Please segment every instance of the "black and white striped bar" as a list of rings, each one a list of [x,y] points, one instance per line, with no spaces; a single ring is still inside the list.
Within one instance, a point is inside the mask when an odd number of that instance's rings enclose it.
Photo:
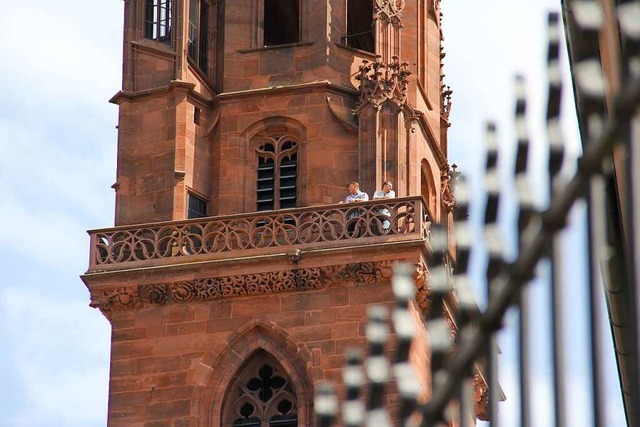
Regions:
[[[479,309],[472,291],[468,270],[469,262],[473,243],[468,219],[469,211],[469,193],[466,179],[462,174],[456,181],[455,231],[456,243],[456,263],[453,278],[453,287],[458,299],[458,309],[456,315],[456,322],[458,329],[458,333],[456,337],[457,344],[460,345],[463,340],[467,339],[475,333],[477,326],[473,323],[479,313]],[[474,404],[473,400],[474,386],[472,368],[466,372],[458,392],[460,427],[472,427],[472,417],[474,413]]]
[[[448,246],[447,229],[441,224],[432,224],[431,236],[432,255],[429,266],[430,276],[430,289],[431,301],[429,318],[426,323],[428,337],[431,350],[431,369],[433,377],[432,381],[434,390],[439,387],[439,380],[447,358],[453,346],[450,327],[445,318],[445,299],[450,293],[452,289],[445,257]],[[425,420],[429,426],[434,425],[445,419],[442,411],[433,418]]]
[[[361,393],[365,378],[362,366],[362,357],[358,350],[352,349],[347,352],[347,364],[343,370],[343,380],[346,390],[345,400],[342,405],[342,414],[343,422],[345,427],[361,427],[365,419],[365,409],[364,404],[360,398]]]
[[[393,310],[392,319],[397,339],[397,347],[393,370],[400,397],[400,405],[399,414],[401,425],[405,425],[414,412],[417,406],[417,398],[420,392],[420,384],[415,370],[409,360],[409,353],[416,331],[414,320],[409,310],[409,303],[415,300],[414,267],[408,264],[399,264],[395,266],[392,281],[392,286],[396,302]]]
[[[385,393],[385,389],[390,379],[390,363],[384,353],[384,349],[389,339],[388,311],[386,307],[379,305],[369,307],[368,312],[369,319],[366,326],[365,331],[369,347],[365,370],[369,384],[367,408],[366,426],[371,427],[391,427],[391,420],[384,403]]]
[[[486,166],[485,173],[486,201],[484,217],[484,233],[488,256],[486,272],[488,304],[492,301],[496,294],[500,293],[505,282],[505,278],[503,274],[504,260],[504,243],[498,227],[498,216],[501,182],[498,167],[498,146],[495,123],[488,123],[486,134]],[[492,333],[487,341],[487,376],[489,384],[489,402],[490,424],[495,427],[499,426],[498,412],[499,392],[500,388],[498,380],[498,352],[497,337]]]
[[[338,407],[337,397],[332,386],[326,383],[323,383],[318,386],[314,401],[314,408],[316,415],[316,426],[321,427],[332,427],[336,419]]]
[[[550,312],[552,341],[553,383],[555,426],[562,427],[566,426],[566,386],[565,382],[564,343],[563,311],[564,305],[562,271],[563,262],[562,257],[562,235],[558,232],[551,241],[549,250],[550,260]],[[547,109],[547,128],[549,140],[549,157],[548,161],[549,181],[549,200],[553,197],[554,193],[561,191],[565,184],[560,173],[562,169],[564,154],[564,149],[560,124],[561,81],[559,61],[559,37],[560,31],[557,13],[548,16],[549,34],[547,64],[549,83]]]
[[[517,244],[519,252],[531,238],[530,234],[535,227],[533,221],[536,217],[532,190],[529,184],[527,170],[529,146],[529,136],[526,123],[526,95],[525,82],[523,76],[516,76],[515,82],[516,102],[515,114],[517,143],[514,176],[516,187],[519,209],[517,222],[518,236]],[[529,427],[531,423],[530,405],[531,401],[531,381],[529,373],[530,365],[529,356],[531,351],[530,346],[530,307],[528,287],[524,286],[520,291],[519,300],[519,335],[517,344],[519,357],[520,413],[521,427]]]

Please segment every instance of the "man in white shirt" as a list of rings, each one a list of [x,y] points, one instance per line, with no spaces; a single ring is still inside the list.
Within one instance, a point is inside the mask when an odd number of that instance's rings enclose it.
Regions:
[[[382,190],[375,191],[373,196],[373,200],[382,199],[395,198],[395,193],[393,189],[392,191],[393,186],[390,181],[385,181],[382,185]],[[390,210],[386,208],[378,209],[378,214],[387,218],[383,220],[383,228],[386,232],[390,227],[390,223],[389,219],[391,216]]]

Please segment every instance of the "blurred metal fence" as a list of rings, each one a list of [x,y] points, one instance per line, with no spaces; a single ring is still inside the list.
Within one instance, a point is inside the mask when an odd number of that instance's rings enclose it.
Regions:
[[[640,1],[618,1],[616,5],[620,24],[624,81],[609,108],[605,108],[604,78],[598,56],[588,49],[572,52],[572,69],[583,138],[583,156],[578,160],[575,175],[569,180],[561,178],[565,149],[559,120],[562,89],[559,55],[562,31],[558,13],[549,14],[547,131],[549,147],[549,207],[542,212],[535,208],[527,182],[529,139],[525,123],[526,101],[522,79],[517,78],[516,111],[517,146],[514,172],[519,205],[518,226],[518,254],[514,262],[507,262],[498,233],[497,214],[501,196],[501,186],[497,174],[498,152],[494,124],[487,127],[486,183],[486,206],[484,214],[484,233],[488,254],[486,273],[488,302],[485,310],[479,311],[470,290],[467,268],[473,244],[467,222],[470,197],[463,178],[456,184],[456,261],[454,266],[447,256],[447,233],[442,226],[434,226],[431,233],[432,255],[430,266],[430,316],[426,323],[431,353],[432,390],[428,402],[418,402],[420,385],[408,357],[412,340],[417,332],[409,317],[408,303],[414,294],[411,267],[398,266],[392,284],[398,302],[390,315],[397,342],[395,357],[390,361],[383,353],[390,332],[387,309],[376,307],[372,310],[366,332],[369,344],[366,359],[358,352],[350,352],[344,372],[346,395],[337,397],[329,384],[318,388],[315,403],[317,426],[390,426],[395,418],[404,426],[472,425],[475,419],[472,398],[474,365],[482,359],[489,388],[489,421],[493,427],[499,425],[497,410],[501,396],[498,382],[496,334],[503,326],[508,308],[518,311],[519,409],[521,426],[537,425],[532,420],[532,387],[530,375],[531,302],[527,287],[539,262],[548,260],[552,271],[548,285],[550,303],[548,315],[552,326],[549,336],[553,364],[552,377],[555,426],[567,426],[567,364],[563,342],[566,326],[562,322],[569,301],[563,301],[563,283],[557,270],[563,256],[557,241],[573,205],[579,199],[586,200],[588,216],[588,281],[579,285],[587,300],[590,374],[590,417],[594,426],[605,426],[602,360],[602,285],[598,277],[606,284],[612,275],[625,280],[629,298],[625,305],[634,331],[638,331],[639,315],[637,267],[640,263],[640,112]],[[623,172],[617,171],[618,182],[625,188],[613,187],[628,196],[624,223],[625,263],[606,258],[611,215],[607,210],[604,181],[613,174],[612,151],[615,147],[621,148],[626,162]],[[570,7],[576,24],[574,36],[589,39],[597,38],[602,19],[601,2],[593,0],[564,1],[564,7]],[[455,341],[444,318],[444,301],[453,292],[458,303],[455,318],[457,332]],[[400,398],[398,414],[390,414],[384,403],[385,386],[395,380]],[[628,426],[637,424],[640,404],[626,405]],[[640,384],[637,369],[624,372],[628,384]],[[638,343],[637,334],[628,344],[633,350],[637,367]]]

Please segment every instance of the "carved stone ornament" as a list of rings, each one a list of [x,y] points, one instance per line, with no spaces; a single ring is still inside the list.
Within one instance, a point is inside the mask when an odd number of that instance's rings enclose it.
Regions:
[[[107,318],[111,318],[113,311],[137,308],[149,305],[161,305],[199,301],[206,301],[245,296],[316,289],[340,285],[386,283],[390,283],[393,261],[384,261],[376,263],[371,262],[302,269],[296,269],[281,271],[222,277],[200,278],[188,281],[121,287],[104,290],[92,291],[90,307],[99,308]]]
[[[478,372],[474,376],[474,397],[473,397],[476,415],[478,419],[485,421],[489,421],[489,391],[488,386],[486,382],[482,376]]]
[[[443,206],[446,212],[452,212],[455,206],[455,198],[452,187],[452,183],[450,177],[448,173],[443,173],[441,177],[441,197]]]
[[[427,267],[423,263],[419,263],[415,265],[414,277],[414,281],[416,288],[416,299],[418,306],[421,310],[426,317],[428,311],[430,307],[430,303],[429,282],[429,273]]]
[[[376,59],[372,62],[365,59],[360,67],[356,78],[360,83],[360,98],[355,110],[356,115],[367,104],[372,104],[376,109],[380,109],[381,105],[386,102],[391,102],[399,108],[407,104],[407,98],[408,76],[412,74],[409,70],[407,62],[401,62],[397,56],[394,56],[391,63],[387,64],[383,63],[380,55],[376,55]]]
[[[442,104],[441,107],[441,115],[444,120],[448,122],[449,121],[452,105],[452,98],[453,90],[451,90],[450,86],[446,85],[442,85],[441,92],[442,90],[441,97]],[[448,127],[451,125],[448,123]]]
[[[374,19],[378,19],[384,22],[389,22],[395,26],[402,27],[401,17],[405,4],[405,0],[375,0],[374,5]]]

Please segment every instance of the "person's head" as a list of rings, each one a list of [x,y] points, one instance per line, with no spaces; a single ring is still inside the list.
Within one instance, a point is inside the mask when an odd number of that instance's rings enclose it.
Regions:
[[[382,185],[382,191],[385,193],[387,193],[391,191],[393,187],[392,183],[389,181],[385,181]]]
[[[359,190],[359,183],[354,181],[355,182],[350,182],[347,187],[350,194],[357,194]]]

